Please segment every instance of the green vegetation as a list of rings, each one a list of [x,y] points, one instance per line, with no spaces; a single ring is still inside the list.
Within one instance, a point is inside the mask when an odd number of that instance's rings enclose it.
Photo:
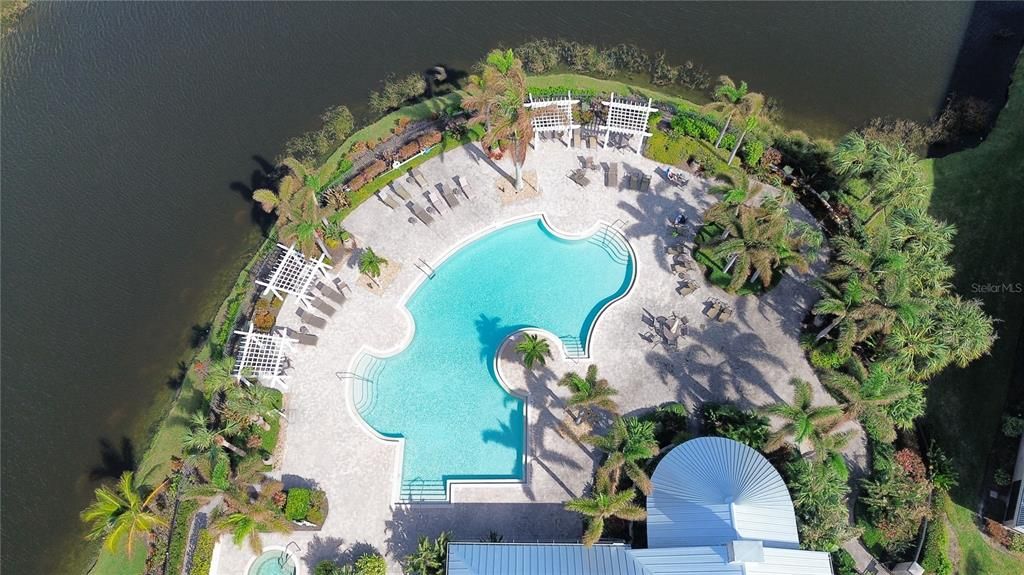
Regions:
[[[2,28],[2,34],[6,34],[11,28],[25,12],[28,8],[30,3],[29,0],[4,0],[0,5],[0,28]]]
[[[385,81],[382,90],[370,92],[369,105],[370,109],[375,115],[380,115],[388,111],[399,107],[405,102],[419,97],[425,93],[427,86],[425,79],[421,74],[412,73],[401,79],[389,79]]]
[[[382,266],[388,265],[388,260],[376,254],[371,247],[366,247],[360,255],[358,266],[360,272],[375,281],[382,274]]]
[[[744,411],[730,404],[708,403],[702,405],[699,411],[701,419],[701,428],[706,435],[724,437],[737,441],[757,450],[763,450],[769,439],[770,433],[769,422],[767,418],[753,411]]]
[[[311,505],[311,490],[304,488],[292,488],[287,493],[287,498],[285,508],[285,514],[288,519],[293,521],[297,521],[305,519],[309,512]]]
[[[605,460],[597,472],[597,483],[617,487],[622,479],[622,472],[643,495],[650,495],[652,488],[651,481],[642,465],[659,453],[659,446],[655,436],[655,426],[653,421],[639,419],[635,417],[624,418],[616,417],[609,431],[604,435],[590,435],[583,437],[583,441],[596,447],[607,454]]]
[[[196,500],[181,500],[174,518],[174,528],[171,534],[168,546],[167,573],[180,573],[188,540],[188,536],[192,518],[200,506]]]
[[[683,403],[672,402],[657,407],[653,412],[644,416],[643,418],[653,422],[655,438],[661,449],[681,443],[691,437],[687,431],[689,420],[689,411]]]
[[[528,369],[533,369],[534,364],[545,365],[547,357],[551,357],[550,345],[547,339],[535,334],[529,333],[525,333],[517,344],[515,350],[521,355],[524,365]]]
[[[129,556],[133,555],[135,546],[139,539],[144,539],[158,526],[166,526],[166,521],[152,511],[153,502],[167,484],[162,484],[143,495],[143,489],[134,483],[134,472],[126,471],[121,475],[116,490],[103,485],[95,490],[95,501],[81,513],[82,521],[92,524],[87,538],[93,540],[102,539],[106,551],[113,552],[124,542],[125,550]]]
[[[450,532],[442,532],[437,538],[432,541],[425,537],[421,536],[418,541],[417,550],[405,558],[403,564],[406,572],[412,575],[444,575],[446,569],[447,549],[451,536]]]
[[[818,451],[824,442],[829,430],[843,414],[843,409],[835,405],[813,406],[813,390],[809,383],[798,378],[792,378],[790,383],[795,389],[792,403],[782,401],[762,408],[763,413],[776,416],[785,422],[781,428],[772,434],[766,446],[769,451],[779,447],[788,439],[792,439],[793,443],[799,448],[809,443]]]
[[[837,471],[835,466],[797,456],[782,466],[782,474],[787,484],[793,501],[802,548],[834,552],[838,550],[841,543],[854,534],[849,525],[849,514],[846,501],[850,491],[846,477]]]
[[[618,406],[612,397],[618,393],[612,388],[607,380],[599,378],[596,364],[590,364],[584,378],[573,372],[567,372],[558,382],[559,386],[568,388],[571,394],[566,403],[567,407],[575,408],[575,418],[592,424],[600,417],[603,412],[612,413],[618,413]],[[526,361],[524,351],[524,362]]]
[[[378,554],[364,554],[356,560],[355,565],[356,575],[386,575],[387,569],[387,565],[384,557]]]
[[[616,518],[631,521],[638,521],[646,518],[646,510],[635,503],[636,493],[632,488],[618,493],[606,482],[599,479],[591,496],[587,497],[574,498],[564,505],[567,510],[578,512],[588,518],[588,524],[583,534],[582,541],[584,545],[590,546],[599,541],[604,532],[605,521],[612,518]]]
[[[208,530],[201,530],[198,535],[191,566],[189,571],[189,575],[209,575],[211,566],[214,547],[216,540],[213,534]]]
[[[346,106],[335,106],[325,110],[321,117],[322,125],[320,129],[289,139],[284,146],[285,155],[296,158],[299,162],[310,164],[317,163],[338,146],[348,137],[354,126],[354,118]]]

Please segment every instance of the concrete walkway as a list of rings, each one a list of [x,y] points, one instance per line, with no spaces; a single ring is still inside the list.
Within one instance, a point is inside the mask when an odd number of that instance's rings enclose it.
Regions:
[[[432,188],[423,191],[401,178],[419,204],[433,208],[436,222],[428,229],[404,207],[392,210],[373,197],[345,220],[359,247],[370,246],[399,269],[385,289],[371,292],[356,271],[359,249],[333,270],[353,287],[350,299],[330,320],[316,348],[299,347],[294,354],[286,398],[289,426],[281,457],[281,478],[288,486],[315,483],[329,495],[330,513],[321,533],[269,534],[263,537],[265,545],[299,544],[308,570],[323,558],[346,559],[371,549],[385,554],[397,574],[399,560],[415,548],[417,538],[452,530],[456,539],[476,540],[495,530],[507,541],[575,540],[581,535],[581,519],[563,509],[564,500],[584,493],[593,473],[596,456],[589,447],[561,437],[556,431],[566,391],[553,385],[567,370],[583,371],[591,361],[618,391],[623,413],[634,413],[668,401],[681,401],[691,407],[709,400],[732,400],[747,408],[792,397],[791,376],[812,382],[819,402],[829,401],[799,347],[800,322],[817,297],[803,277],[786,276],[767,296],[736,298],[709,286],[694,272],[701,288],[685,298],[678,296],[665,247],[683,238],[672,238],[666,223],[681,212],[693,222],[715,201],[706,182],[694,179],[684,188],[674,187],[653,172],[659,166],[627,149],[573,149],[558,141],[547,141],[531,152],[525,168],[541,192],[528,198],[500,197],[495,182],[513,172],[510,161],[491,162],[476,144],[448,152],[420,167]],[[636,255],[637,278],[631,293],[609,307],[594,328],[589,361],[552,360],[545,369],[528,374],[511,358],[501,362],[508,386],[529,393],[527,480],[523,483],[488,486],[453,486],[453,504],[434,506],[396,505],[394,499],[401,466],[399,444],[378,438],[353,411],[345,374],[363,349],[382,356],[400,350],[412,335],[411,318],[401,304],[425,276],[417,267],[420,260],[434,266],[453,246],[513,218],[542,213],[558,231],[581,234],[600,221],[619,224]],[[648,193],[605,187],[603,171],[589,173],[591,183],[584,190],[567,178],[568,171],[580,167],[579,157],[593,156],[598,163],[619,162],[620,176],[636,169],[653,176]],[[667,316],[674,312],[689,319],[689,335],[676,350],[655,346],[641,339],[644,315]],[[254,553],[223,538],[216,552],[217,574],[241,575]],[[469,198],[451,210],[432,186],[456,177],[465,185]],[[735,307],[736,315],[724,325],[707,319],[702,312],[710,296],[725,300]],[[298,328],[294,301],[285,302],[278,322]],[[853,465],[864,465],[864,442],[860,437],[849,450]],[[811,219],[798,205],[800,218]]]

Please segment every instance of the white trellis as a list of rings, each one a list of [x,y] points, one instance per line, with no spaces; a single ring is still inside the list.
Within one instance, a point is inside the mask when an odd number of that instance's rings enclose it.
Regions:
[[[243,337],[239,343],[233,374],[237,381],[250,385],[254,384],[247,378],[252,377],[271,387],[278,387],[282,390],[287,388],[284,378],[285,351],[291,351],[291,345],[295,340],[282,335],[260,333],[255,331],[251,322],[248,331],[237,331],[233,332]]]
[[[644,138],[653,135],[647,131],[650,113],[658,111],[651,105],[653,100],[649,99],[647,105],[623,99],[616,100],[613,92],[611,98],[603,103],[607,108],[606,125],[600,128],[605,132],[604,139],[604,144],[607,148],[610,133],[614,132],[629,135],[637,135],[641,138],[635,152],[641,154]]]
[[[313,299],[309,294],[310,288],[319,275],[326,279],[330,266],[324,263],[325,253],[318,258],[308,258],[294,249],[294,245],[288,246],[279,243],[278,247],[284,251],[268,281],[257,280],[256,284],[266,287],[263,294],[273,293],[279,299],[284,300],[285,295],[295,295],[303,306],[308,309]]]
[[[534,144],[536,147],[540,132],[554,132],[569,133],[573,130],[581,127],[573,123],[572,106],[580,101],[572,99],[570,91],[564,98],[548,98],[536,100],[529,93],[529,102],[524,103],[525,107],[537,110],[531,121],[534,134]]]

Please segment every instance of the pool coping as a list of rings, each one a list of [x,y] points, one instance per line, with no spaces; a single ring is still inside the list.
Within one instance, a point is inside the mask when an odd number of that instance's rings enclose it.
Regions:
[[[241,575],[250,575],[250,571],[257,559],[268,552],[273,551],[281,551],[287,553],[287,547],[276,545],[264,546],[263,550],[248,560]],[[296,554],[291,554],[288,559],[294,559],[293,562],[295,565],[295,575],[305,575],[305,570],[303,566],[303,562]],[[212,561],[210,572],[215,573],[216,562]],[[219,550],[220,543],[218,542],[216,546],[215,551]],[[214,558],[217,559],[217,553],[214,553]]]
[[[568,358],[568,352],[563,341],[552,333],[541,328],[526,327],[511,333],[499,347],[493,359],[496,377],[504,392],[523,401],[523,450],[521,463],[523,471],[522,478],[498,479],[451,479],[445,481],[446,501],[401,502],[402,469],[404,461],[405,438],[385,436],[371,426],[356,409],[352,381],[359,376],[341,378],[346,384],[345,394],[347,411],[371,438],[385,445],[396,447],[390,502],[394,505],[439,506],[447,506],[455,503],[454,490],[455,486],[493,487],[527,483],[529,479],[528,455],[530,451],[529,438],[529,393],[510,388],[499,366],[499,359],[505,346],[519,334],[532,331],[549,336],[559,343],[558,347],[564,357]],[[587,334],[583,355],[577,359],[589,359],[591,342],[599,320],[610,306],[626,298],[633,290],[637,277],[637,257],[633,247],[620,229],[600,218],[582,232],[574,233],[561,230],[550,221],[545,212],[530,212],[492,223],[456,242],[432,263],[427,263],[432,272],[463,248],[489,234],[516,224],[539,219],[547,230],[558,238],[566,240],[585,240],[604,230],[615,233],[627,248],[633,264],[627,288],[616,297],[607,301],[595,315]],[[425,274],[410,283],[397,302],[397,309],[410,327],[398,344],[384,350],[378,350],[365,343],[361,344],[349,362],[347,374],[357,374],[359,362],[367,355],[382,360],[397,355],[406,349],[415,336],[416,324],[407,304],[413,295],[430,277]]]

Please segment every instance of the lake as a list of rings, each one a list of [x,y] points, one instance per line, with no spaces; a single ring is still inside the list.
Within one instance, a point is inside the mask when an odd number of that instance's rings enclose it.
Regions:
[[[3,567],[13,573],[81,572],[92,560],[77,517],[101,476],[114,475],[141,455],[150,424],[171,399],[178,362],[188,350],[194,326],[206,323],[260,234],[244,191],[263,160],[275,158],[286,138],[315,127],[322,109],[341,102],[365,119],[368,93],[390,74],[402,75],[442,64],[465,71],[489,49],[537,37],[563,37],[604,44],[631,42],[680,64],[690,59],[714,75],[726,73],[779,100],[786,124],[831,137],[880,114],[924,120],[942,105],[974,7],[970,3],[746,4],[569,4],[85,3],[36,3],[2,44],[2,282],[2,395]],[[995,94],[1006,80],[994,78]]]

